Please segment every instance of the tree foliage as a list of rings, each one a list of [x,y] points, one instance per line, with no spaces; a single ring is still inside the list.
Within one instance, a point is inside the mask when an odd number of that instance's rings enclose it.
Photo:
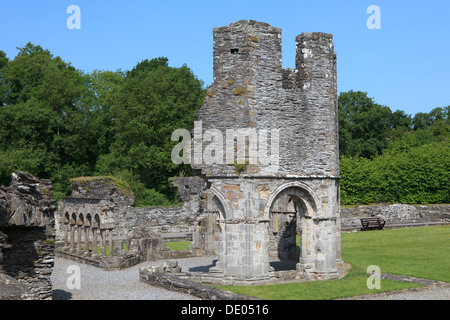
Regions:
[[[387,140],[393,128],[401,128],[410,129],[411,125],[411,118],[402,111],[391,112],[389,108],[375,103],[365,92],[359,92],[350,91],[340,93],[338,101],[339,129],[339,140],[340,154],[347,156],[361,156],[366,158],[370,158],[378,154],[381,154],[383,149],[387,146]]]
[[[188,67],[172,68],[167,65],[167,59],[158,58],[153,60],[141,62],[127,75],[118,97],[112,108],[115,134],[111,152],[100,157],[97,167],[98,171],[107,171],[128,170],[137,176],[146,187],[170,196],[172,191],[168,183],[168,178],[179,174],[183,167],[173,163],[171,159],[171,151],[175,143],[170,140],[173,130],[180,128],[192,129],[198,109],[203,102],[205,95],[202,82],[196,78]]]
[[[166,197],[170,195],[168,178],[179,173],[183,168],[174,165],[170,158],[171,145],[170,136],[174,129],[192,127],[197,111],[204,99],[203,83],[195,77],[189,67],[173,68],[168,66],[168,59],[163,57],[140,62],[129,72],[94,71],[89,74],[84,73],[39,46],[28,43],[24,48],[18,48],[19,52],[13,60],[9,61],[4,53],[0,51],[0,183],[9,184],[11,171],[24,170],[43,178],[52,178],[57,195],[61,196],[70,194],[70,178],[103,174],[116,174],[132,183],[138,196],[137,203],[165,205],[171,202]]]
[[[385,202],[414,203],[424,204],[431,203],[450,203],[450,175],[449,171],[450,165],[449,153],[450,127],[448,116],[444,117],[436,117],[434,121],[429,122],[420,129],[414,130],[398,130],[388,139],[386,147],[382,154],[369,159],[359,156],[341,156],[340,161],[341,189],[341,204],[365,204]],[[432,110],[429,114],[436,114],[436,110]],[[429,118],[426,113],[419,116]]]

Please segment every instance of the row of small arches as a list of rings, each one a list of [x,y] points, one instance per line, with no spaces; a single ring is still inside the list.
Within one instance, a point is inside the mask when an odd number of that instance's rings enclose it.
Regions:
[[[90,213],[85,214],[81,213],[76,214],[76,213],[69,214],[67,211],[64,216],[64,218],[63,222],[66,224],[74,225],[83,226],[87,227],[100,228],[101,224],[101,220],[99,214],[94,214],[94,218]]]

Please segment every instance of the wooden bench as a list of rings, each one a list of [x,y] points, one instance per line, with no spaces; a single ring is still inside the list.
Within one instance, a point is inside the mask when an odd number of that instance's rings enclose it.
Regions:
[[[361,218],[362,230],[376,229],[381,230],[384,228],[386,221],[379,218]]]

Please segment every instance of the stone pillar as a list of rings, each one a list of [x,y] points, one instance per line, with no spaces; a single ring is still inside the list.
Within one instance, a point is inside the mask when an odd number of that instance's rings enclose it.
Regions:
[[[101,256],[106,256],[106,229],[100,229],[100,235],[101,239],[100,242],[100,246]]]
[[[341,267],[344,263],[342,259],[341,252],[341,226],[340,213],[338,213],[336,217],[336,261],[337,265],[341,265]]]
[[[84,226],[85,232],[85,240],[84,238],[85,246],[85,254],[89,254],[90,250],[89,252],[89,245],[90,241],[89,236],[89,229],[91,229],[87,226]]]
[[[107,230],[109,231],[109,256],[112,257],[113,255],[113,246],[112,233],[112,229]]]
[[[98,228],[94,227],[92,229],[93,236],[92,241],[92,254],[97,256],[97,229]]]
[[[236,222],[226,223],[225,227],[226,231],[226,253],[224,256],[225,260],[223,264],[224,272],[224,276],[231,277],[238,279],[264,280],[269,278],[269,270],[270,264],[268,254],[268,231],[269,221],[244,222]]]
[[[75,240],[75,224],[71,224],[70,227],[71,236],[70,237],[70,251],[72,251],[72,253],[75,249],[74,238]]]
[[[69,226],[68,222],[66,223],[64,223],[64,247],[67,248],[69,244],[68,241],[68,224]]]
[[[299,262],[297,265],[297,269],[302,271],[308,276],[310,274],[315,272],[315,244],[316,234],[313,219],[310,217],[302,217],[301,227],[301,231],[300,248],[301,250]]]
[[[340,199],[340,180],[336,180],[335,184],[336,196],[335,194],[336,202],[335,216],[336,218],[336,264],[342,266],[344,262],[343,262],[341,254],[341,220]]]
[[[302,269],[308,278],[324,280],[338,278],[338,274],[336,266],[336,245],[335,241],[336,237],[336,218],[315,218],[313,219],[306,219],[302,225],[301,249],[300,263],[297,265],[297,269]],[[302,228],[304,224],[306,227]]]
[[[336,266],[336,249],[335,242],[336,236],[335,232],[336,228],[335,226],[336,220],[335,218],[328,218],[326,219],[320,219],[316,225],[317,242],[316,245],[316,271],[319,279],[333,279],[338,278],[338,274]]]
[[[221,273],[223,272],[226,258],[225,256],[226,252],[226,242],[224,238],[225,236],[225,223],[223,220],[219,219],[216,223],[217,223],[218,237],[218,260],[215,266],[209,269],[210,272],[214,272]]]
[[[77,226],[77,253],[81,253],[82,252],[81,248],[82,240],[82,233],[81,229],[82,227],[79,223]]]

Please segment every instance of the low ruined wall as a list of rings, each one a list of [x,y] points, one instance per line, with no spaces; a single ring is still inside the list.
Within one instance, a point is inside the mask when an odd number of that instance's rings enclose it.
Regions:
[[[3,271],[8,275],[16,279],[20,282],[33,294],[42,299],[51,299],[52,295],[52,284],[50,278],[53,270],[54,260],[54,251],[53,240],[49,238],[45,228],[5,228],[0,230],[8,236],[7,242],[10,248],[3,253]]]
[[[394,204],[390,205],[358,206],[354,208],[341,208],[341,229],[344,230],[360,229],[361,225],[360,219],[366,217],[378,217],[386,220],[385,228],[394,227],[445,224],[450,223],[450,204],[442,205],[416,206],[402,204]]]
[[[113,213],[114,217],[114,224],[113,237],[118,238],[128,238],[135,228],[139,228],[146,234],[162,233],[166,239],[191,240],[197,221],[197,214],[199,213],[204,181],[198,177],[192,177],[172,178],[171,182],[179,198],[184,203],[180,206],[160,207],[134,207],[134,197],[127,184],[113,177],[81,177],[72,180],[72,195],[65,208],[60,204],[57,214],[56,229],[58,237],[62,239],[64,232],[64,210],[70,213],[79,211],[79,207],[91,199],[100,199],[110,202],[114,205]]]
[[[207,287],[195,282],[185,279],[180,278],[179,276],[167,274],[153,273],[150,270],[144,269],[139,272],[139,280],[152,286],[160,287],[168,290],[187,294],[195,296],[205,300],[261,300],[259,298],[236,294],[213,287]]]
[[[52,184],[50,180],[39,179],[25,172],[18,171],[13,173],[11,185],[7,188],[0,186],[0,273],[3,279],[13,279],[14,284],[9,280],[3,283],[10,283],[8,290],[14,295],[13,299],[52,299],[52,289],[51,276],[54,264],[54,245],[55,241],[54,218],[54,212],[56,208],[54,205]],[[7,291],[0,285],[0,299],[10,299],[5,293]],[[11,290],[13,285],[17,290]]]
[[[134,227],[138,227],[150,233],[172,234],[179,233],[192,233],[194,230],[194,224],[196,220],[196,215],[187,210],[185,206],[178,207],[175,206],[171,207],[152,207],[128,208],[115,213],[115,225],[114,236],[128,236]]]

